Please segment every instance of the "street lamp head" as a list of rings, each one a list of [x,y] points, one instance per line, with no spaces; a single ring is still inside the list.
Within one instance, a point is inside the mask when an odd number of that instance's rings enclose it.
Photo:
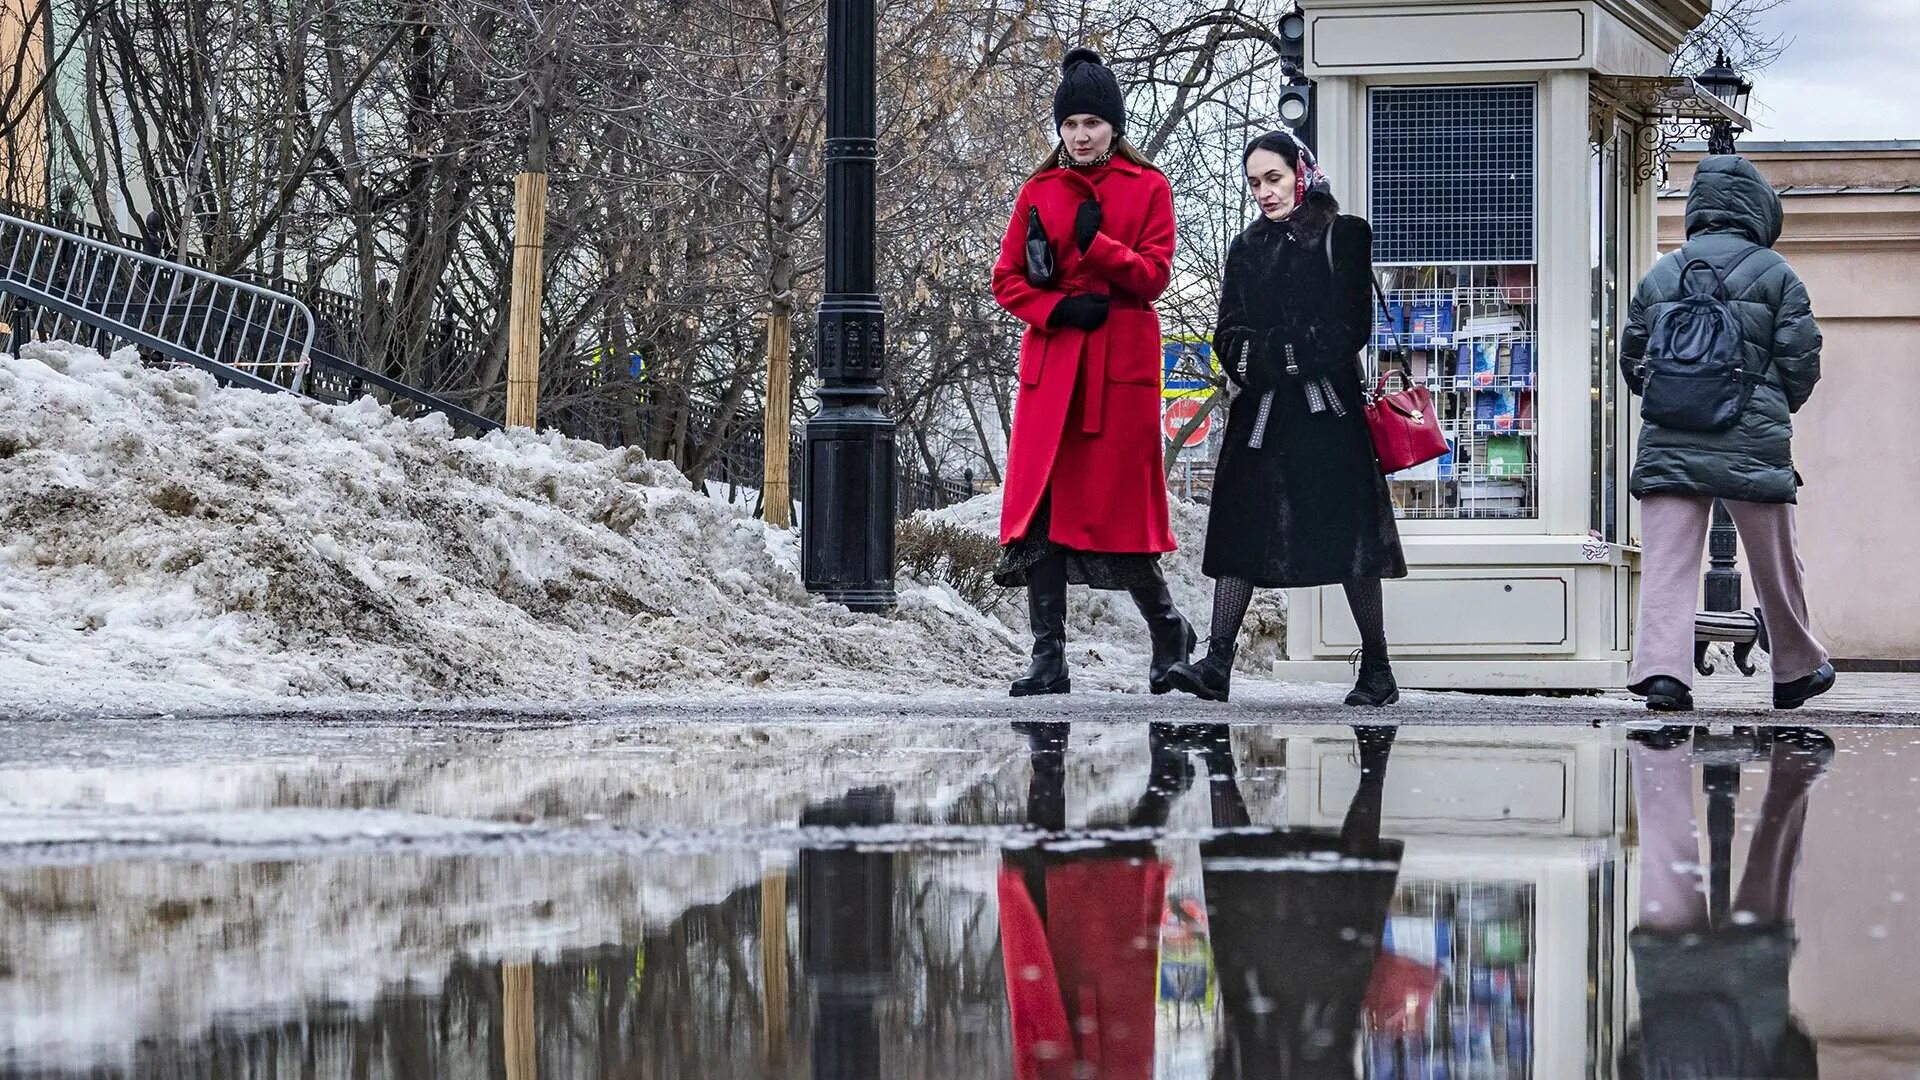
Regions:
[[[1753,84],[1731,67],[1724,50],[1718,50],[1715,63],[1695,78],[1696,83],[1736,112],[1746,115]]]

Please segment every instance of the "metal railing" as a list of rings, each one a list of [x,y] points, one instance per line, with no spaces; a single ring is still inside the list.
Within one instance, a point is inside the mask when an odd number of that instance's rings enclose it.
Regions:
[[[903,519],[921,511],[937,510],[968,500],[974,496],[975,479],[972,471],[967,469],[963,479],[957,480],[936,476],[930,477],[915,468],[899,465],[896,470],[896,516]]]
[[[478,434],[501,429],[500,423],[362,363],[360,302],[346,293],[245,270],[230,278],[208,271],[196,255],[177,262],[133,248],[146,240],[112,227],[56,215],[47,209],[0,200],[0,251],[13,253],[0,274],[0,337],[6,352],[16,351],[22,334],[85,344],[104,351],[114,340],[206,369],[224,382],[264,390],[288,390],[336,405],[372,393],[398,415],[414,417],[428,411],[444,413],[457,428]],[[765,452],[759,418],[747,413],[724,425],[719,404],[696,399],[683,405],[689,440],[706,443],[704,476],[727,484],[761,485]],[[897,471],[896,510],[901,517],[967,500],[977,493],[970,470],[963,480],[927,476],[904,464]],[[442,325],[434,345],[460,359],[479,352],[478,340],[468,331]],[[655,409],[641,405],[641,428],[657,435]],[[788,451],[796,484],[802,442],[797,433]],[[327,317],[332,328],[323,340],[316,337],[316,310]]]
[[[314,316],[304,303],[285,294],[18,217],[0,214],[0,250],[6,261],[0,268],[0,322],[4,322],[7,352],[33,337],[66,340],[107,352],[118,342],[204,369],[223,382],[264,391],[304,392],[314,333]]]

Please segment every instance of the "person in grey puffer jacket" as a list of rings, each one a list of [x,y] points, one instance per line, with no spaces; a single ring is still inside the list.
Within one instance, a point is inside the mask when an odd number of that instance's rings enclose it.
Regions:
[[[1619,360],[1630,389],[1641,394],[1641,366],[1652,329],[1664,311],[1686,298],[1683,270],[1695,260],[1707,263],[1720,278],[1743,339],[1749,370],[1762,373],[1735,427],[1721,432],[1678,430],[1647,422],[1642,429],[1630,489],[1641,502],[1643,559],[1636,655],[1630,688],[1657,711],[1691,710],[1693,623],[1712,500],[1723,499],[1736,523],[1770,634],[1776,708],[1795,708],[1834,685],[1834,671],[1808,623],[1793,511],[1800,482],[1792,457],[1792,416],[1806,403],[1819,379],[1822,341],[1805,286],[1784,258],[1771,249],[1783,230],[1781,199],[1751,163],[1736,155],[1707,156],[1697,168],[1687,206],[1685,246],[1660,260],[1637,287]]]

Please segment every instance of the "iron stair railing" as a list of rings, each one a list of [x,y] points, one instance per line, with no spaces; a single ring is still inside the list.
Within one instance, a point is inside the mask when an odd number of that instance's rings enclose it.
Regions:
[[[285,293],[18,216],[0,214],[0,322],[7,352],[34,338],[67,340],[105,352],[119,344],[133,344],[150,360],[156,356],[203,369],[225,384],[340,403],[376,389],[419,410],[443,413],[457,426],[479,433],[500,429],[497,422],[315,346],[315,317],[306,303]]]
[[[304,392],[314,331],[314,316],[303,302],[281,293],[14,216],[0,214],[0,321],[5,322],[8,351],[32,337],[66,340],[108,352],[115,344],[128,344],[207,371],[224,383],[267,392]]]

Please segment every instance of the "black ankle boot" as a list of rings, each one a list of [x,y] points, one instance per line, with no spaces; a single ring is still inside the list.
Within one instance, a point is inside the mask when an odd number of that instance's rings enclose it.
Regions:
[[[1197,663],[1177,663],[1169,670],[1167,680],[1171,687],[1210,701],[1225,702],[1229,700],[1235,646],[1230,642],[1222,646],[1210,643],[1206,656]]]
[[[1066,663],[1066,579],[1064,562],[1056,555],[1029,571],[1028,596],[1030,627],[1034,637],[1031,666],[1027,675],[1012,684],[1010,696],[1015,697],[1067,694],[1072,690]]]
[[[1389,662],[1383,658],[1379,660],[1363,660],[1359,668],[1356,686],[1345,699],[1345,705],[1353,707],[1384,707],[1397,703],[1401,696]]]
[[[1197,645],[1197,637],[1191,626],[1177,609],[1167,587],[1160,585],[1130,589],[1130,594],[1148,626],[1152,644],[1152,656],[1149,675],[1149,688],[1154,695],[1164,695],[1173,689],[1167,675],[1175,665],[1187,662]]]

